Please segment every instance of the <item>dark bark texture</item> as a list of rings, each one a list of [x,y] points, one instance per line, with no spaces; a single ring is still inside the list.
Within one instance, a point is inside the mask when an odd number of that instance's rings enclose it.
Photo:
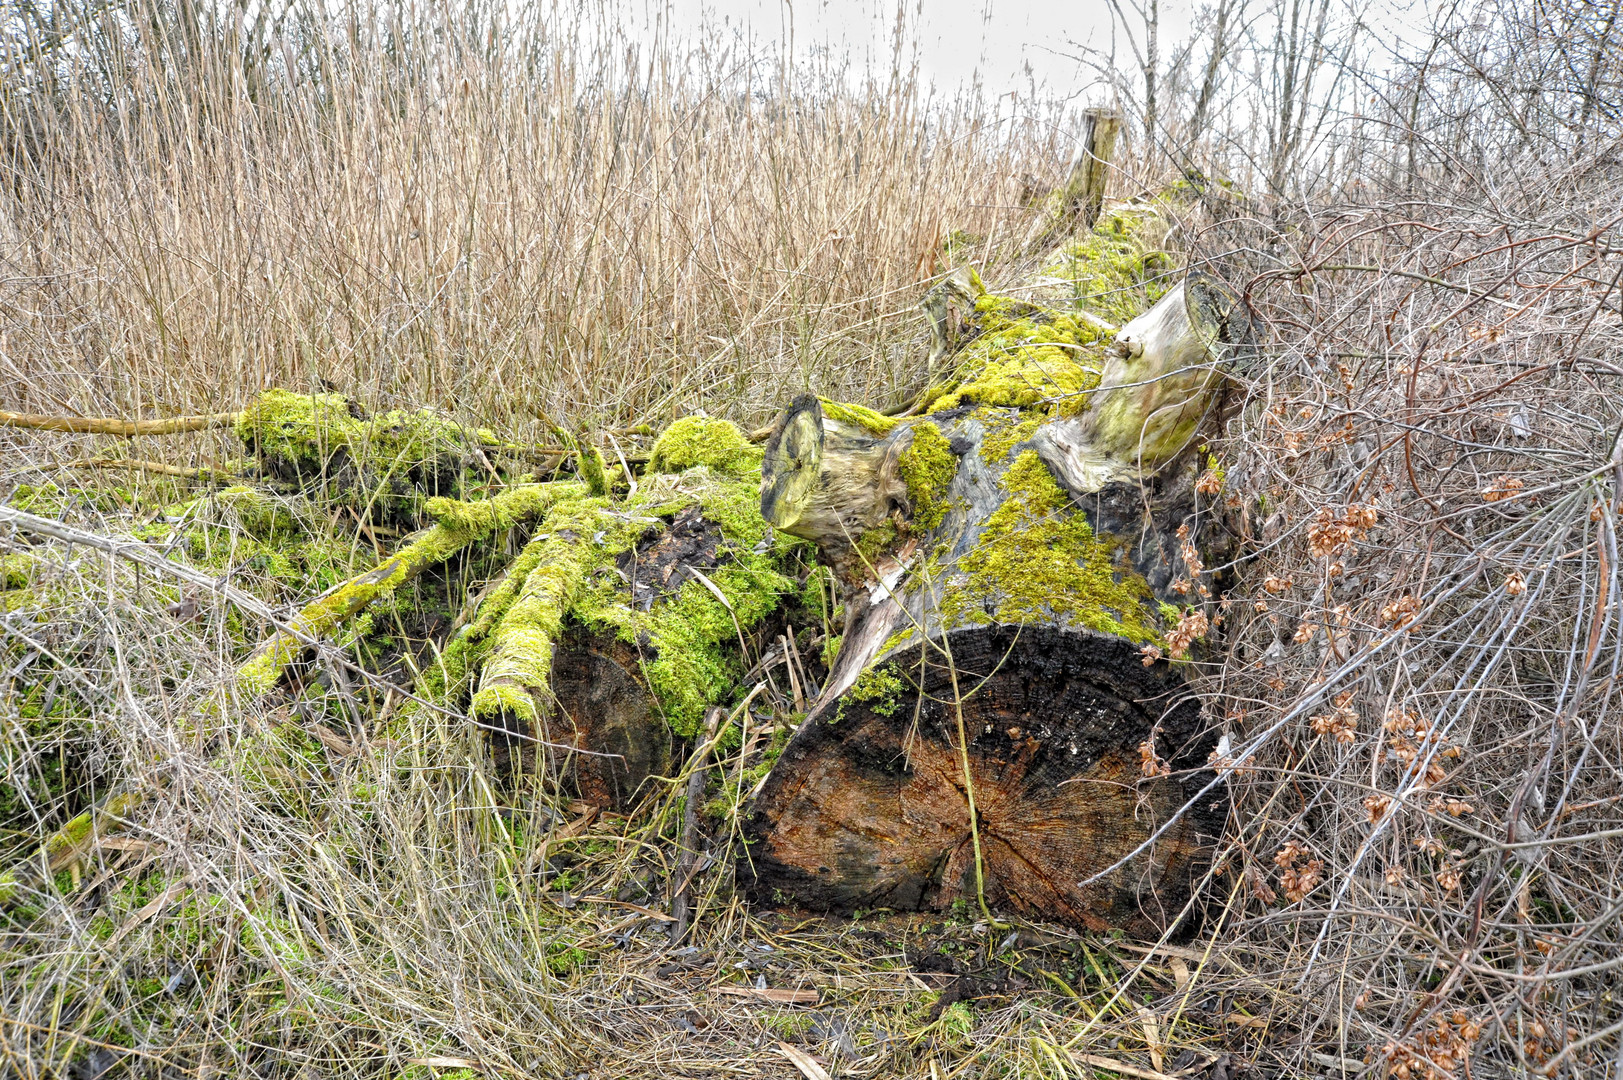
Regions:
[[[804,725],[768,779],[748,828],[744,880],[758,899],[788,898],[812,908],[844,912],[859,908],[930,909],[983,894],[993,908],[1099,930],[1114,927],[1151,936],[1169,924],[1189,899],[1191,883],[1204,869],[1226,813],[1226,798],[1212,794],[1195,802],[1147,852],[1088,885],[1081,882],[1126,856],[1182,810],[1209,775],[1201,770],[1213,742],[1202,730],[1198,703],[1181,695],[1180,681],[1162,665],[1146,669],[1131,644],[1099,634],[1046,627],[987,626],[952,634],[949,651],[921,645],[895,655],[884,665],[905,689],[881,700],[843,700],[831,717]],[[1151,730],[1172,773],[1146,779],[1136,747]],[[975,847],[978,839],[983,883],[978,886]],[[971,831],[970,795],[977,807]]]

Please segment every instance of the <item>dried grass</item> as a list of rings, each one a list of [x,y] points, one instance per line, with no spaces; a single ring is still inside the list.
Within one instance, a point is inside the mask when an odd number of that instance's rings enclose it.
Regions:
[[[1245,284],[1278,335],[1271,357],[1243,375],[1244,398],[1219,445],[1228,470],[1213,511],[1237,532],[1245,554],[1227,608],[1223,653],[1208,665],[1204,691],[1228,738],[1237,809],[1224,874],[1238,901],[1229,932],[1269,956],[1269,983],[1286,991],[1273,1016],[1304,1048],[1329,1044],[1401,1076],[1612,1075],[1623,1018],[1612,991],[1623,952],[1615,923],[1623,908],[1619,878],[1617,678],[1622,657],[1616,524],[1623,497],[1615,364],[1623,334],[1615,289],[1623,264],[1602,223],[1621,190],[1615,167],[1588,155],[1492,202],[1466,185],[1414,184],[1402,204],[1371,188],[1275,231],[1277,259]]]
[[[514,19],[474,4],[453,16],[381,6],[357,8],[354,19],[301,27],[292,13],[268,52],[255,35],[278,32],[141,1],[116,11],[63,3],[47,28],[20,19],[0,48],[14,90],[0,106],[11,195],[0,221],[0,362],[20,411],[131,416],[231,410],[260,388],[331,382],[363,400],[438,405],[524,438],[544,434],[543,417],[614,426],[664,422],[695,408],[756,417],[805,385],[853,399],[888,400],[906,387],[917,297],[952,247],[955,259],[1007,249],[1029,215],[1018,199],[1024,173],[1059,179],[1069,155],[1063,112],[1010,111],[974,97],[930,98],[904,63],[881,72],[799,67],[722,37],[649,50],[612,31],[614,11],[551,6]]]

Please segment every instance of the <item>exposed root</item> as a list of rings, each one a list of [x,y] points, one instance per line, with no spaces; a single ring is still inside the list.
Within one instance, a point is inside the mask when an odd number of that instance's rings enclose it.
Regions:
[[[483,668],[479,688],[473,697],[472,714],[477,718],[493,718],[505,712],[530,723],[549,711],[551,659],[563,624],[564,615],[578,595],[587,568],[582,557],[584,546],[573,532],[562,530],[533,540],[529,556],[534,560],[512,604],[496,623],[491,633],[491,650]]]

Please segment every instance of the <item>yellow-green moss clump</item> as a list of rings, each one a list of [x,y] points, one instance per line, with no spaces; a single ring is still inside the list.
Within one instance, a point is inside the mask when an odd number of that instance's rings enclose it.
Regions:
[[[666,504],[667,514],[697,500],[706,520],[718,528],[731,558],[705,574],[727,600],[726,606],[700,581],[691,579],[644,612],[633,605],[617,573],[591,575],[571,615],[590,630],[612,633],[641,651],[644,674],[672,729],[681,736],[697,733],[708,706],[731,700],[744,668],[737,644],[740,633],[747,636],[799,589],[797,558],[805,543],[778,531],[767,543],[768,527],[759,515],[758,472],[734,479],[712,476],[678,504]]]
[[[887,518],[877,525],[864,530],[858,537],[854,546],[857,557],[857,566],[868,575],[876,574],[876,565],[881,555],[895,543],[901,534],[894,520]],[[859,572],[858,579],[864,575]]]
[[[907,488],[911,505],[913,529],[920,532],[935,528],[942,522],[948,509],[947,490],[958,469],[958,461],[948,441],[934,424],[925,421],[912,425],[913,437],[909,445],[899,456],[899,469]]]
[[[299,394],[281,388],[262,392],[239,416],[235,429],[239,438],[269,461],[287,463],[302,471],[319,471],[342,450],[355,461],[386,469],[406,470],[461,456],[470,441],[461,426],[427,410],[393,410],[370,417],[363,416],[346,396],[334,393]]]
[[[679,473],[700,466],[735,476],[754,470],[759,471],[762,455],[761,449],[750,444],[743,432],[730,422],[701,416],[689,416],[676,421],[655,441],[648,469],[654,473]]]
[[[901,422],[896,418],[887,416],[875,410],[856,404],[837,402],[824,398],[818,398],[826,418],[860,429],[875,437],[882,437],[890,433]]]
[[[1016,411],[987,408],[976,410],[975,416],[982,421],[984,432],[981,442],[981,458],[988,466],[997,466],[1005,460],[1014,447],[1031,439],[1044,420],[1041,416],[1032,417]]]
[[[0,590],[25,589],[30,585],[34,568],[32,558],[26,551],[0,556]]]
[[[1001,481],[1009,496],[992,514],[975,548],[960,559],[941,605],[946,621],[1018,623],[1059,621],[1143,642],[1158,641],[1158,630],[1152,610],[1153,597],[1145,580],[1129,568],[1117,564],[1110,546],[1098,539],[1082,514],[1068,511],[1071,502],[1035,451],[1021,452]]]
[[[531,565],[508,610],[494,628],[489,658],[483,669],[480,686],[472,702],[475,717],[491,717],[505,713],[533,722],[536,716],[534,695],[549,693],[553,651],[561,635],[565,613],[573,606],[587,570],[593,545],[565,530],[541,537],[533,546]]]
[[[1006,297],[986,295],[976,300],[974,320],[982,332],[957,355],[955,366],[960,376],[937,391],[928,404],[932,413],[969,405],[1029,408],[1040,405],[1047,412],[1067,415],[1086,410],[1088,393],[1099,384],[1104,362],[1099,332],[1090,324],[1063,313]]]
[[[40,850],[40,858],[29,860],[0,874],[0,907],[9,904],[27,881],[36,866],[43,864],[60,864],[75,852],[82,852],[95,837],[99,822],[117,818],[130,812],[140,805],[143,796],[129,792],[111,795],[100,808],[80,813],[46,839]]]
[[[862,671],[855,682],[842,698],[841,713],[845,701],[851,700],[868,703],[869,711],[882,716],[892,716],[899,706],[899,698],[906,687],[889,664],[877,664]]]
[[[671,728],[681,736],[696,733],[708,706],[731,699],[743,670],[738,644],[789,598],[801,595],[798,555],[805,543],[769,529],[759,515],[759,455],[736,427],[721,421],[690,417],[686,430],[661,436],[656,465],[683,475],[650,475],[631,499],[582,498],[554,508],[476,618],[446,649],[440,673],[448,696],[472,690],[472,712],[486,719],[504,713],[532,722],[550,684],[554,649],[568,625],[622,641],[640,656],[643,677]],[[726,603],[695,577],[646,607],[633,603],[616,561],[651,536],[660,522],[696,505],[720,535],[721,564],[704,572]]]
[[[1174,285],[1172,257],[1158,248],[1168,229],[1164,218],[1156,206],[1146,203],[1115,204],[1104,213],[1092,231],[1063,245],[1056,254],[1056,261],[1045,269],[1045,274],[1069,282],[1076,303],[1120,325],[1142,313]]]
[[[457,508],[449,498],[431,501],[446,522],[425,531],[373,569],[341,585],[305,607],[289,623],[292,633],[278,631],[237,672],[237,686],[242,693],[259,694],[270,691],[305,647],[303,638],[325,639],[365,607],[388,595],[432,566],[437,565],[500,528],[538,518],[558,502],[583,496],[585,488],[577,482],[520,486],[503,492],[488,501],[490,506],[476,509],[466,504]]]

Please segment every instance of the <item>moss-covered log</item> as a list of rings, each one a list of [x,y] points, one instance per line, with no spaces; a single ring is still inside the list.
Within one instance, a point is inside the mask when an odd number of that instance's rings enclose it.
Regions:
[[[732,423],[692,416],[671,426],[654,446],[649,467],[634,492],[577,499],[554,507],[466,629],[449,645],[443,672],[449,697],[467,701],[473,717],[491,729],[503,767],[552,773],[594,805],[624,807],[638,796],[648,778],[669,773],[674,746],[698,730],[709,707],[736,699],[741,677],[806,594],[816,603],[819,589],[805,580],[813,565],[809,546],[764,524],[757,510],[761,454]]]
[[[1213,742],[1176,666],[1211,625],[1215,539],[1203,529],[1199,500],[1221,484],[1193,448],[1202,422],[1216,408],[1217,366],[1254,339],[1239,303],[1212,279],[1194,273],[1114,335],[1098,321],[988,295],[975,297],[952,378],[929,396],[923,414],[882,429],[850,423],[810,396],[796,399],[780,418],[765,449],[761,512],[777,528],[813,541],[846,585],[844,635],[826,687],[759,794],[742,872],[755,893],[825,909],[941,907],[963,897],[1094,928],[1163,929],[1185,904],[1224,814],[1209,796],[1177,816],[1210,775],[1202,772]],[[1127,857],[1177,815],[1153,845]]]

